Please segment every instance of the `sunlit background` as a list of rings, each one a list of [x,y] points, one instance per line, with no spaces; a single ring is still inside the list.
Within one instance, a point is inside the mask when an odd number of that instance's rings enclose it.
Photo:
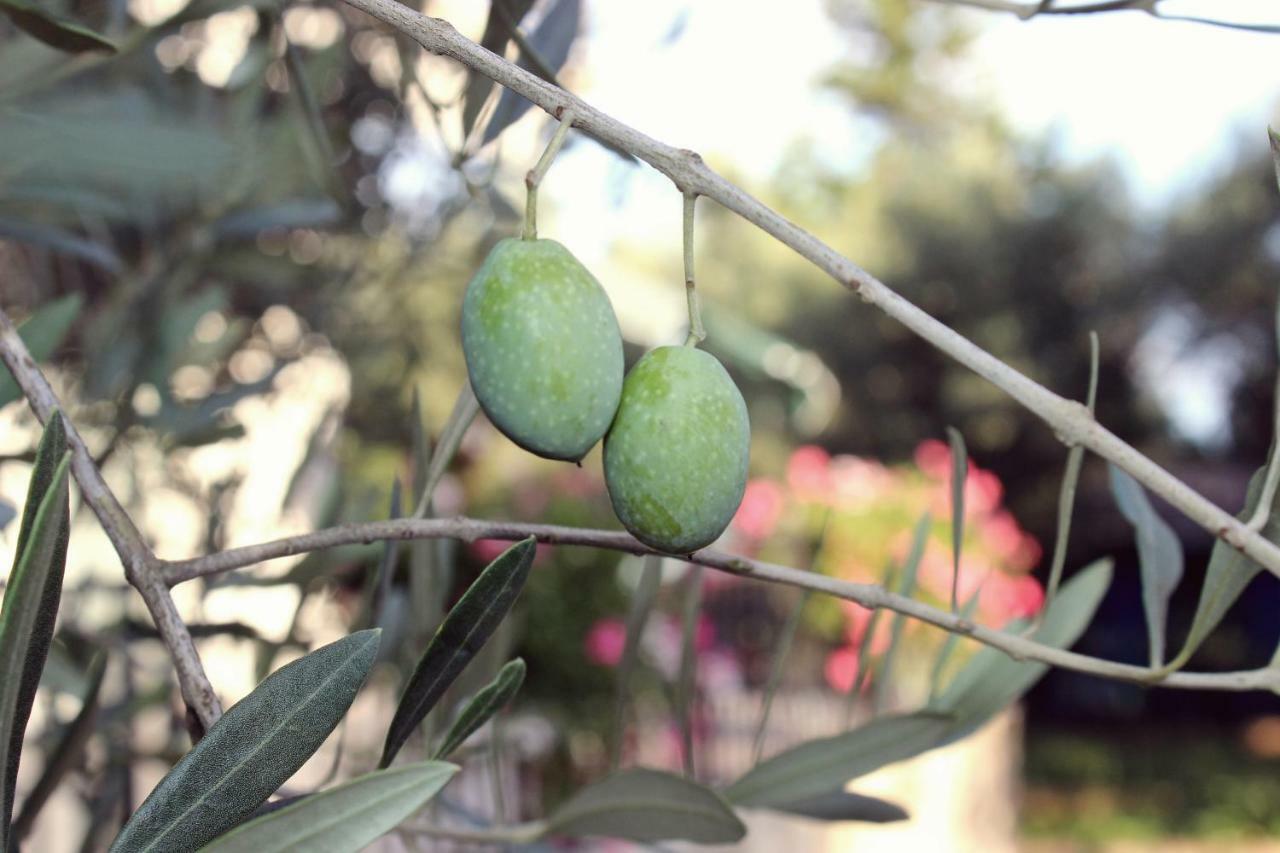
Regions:
[[[108,477],[163,557],[178,558],[330,525],[408,512],[465,375],[456,326],[463,288],[491,245],[519,231],[526,173],[554,129],[544,113],[494,91],[344,5],[193,0],[65,0],[48,5],[109,35],[122,52],[68,58],[6,25],[0,32],[0,294],[5,310],[43,330],[45,367]],[[1089,381],[1089,332],[1100,338],[1099,420],[1233,513],[1272,442],[1280,208],[1265,126],[1280,121],[1279,34],[1122,13],[1019,17],[923,0],[537,2],[519,28],[562,85],[647,135],[700,152],[712,166],[951,326],[1057,392],[1080,399]],[[720,547],[853,580],[896,583],[918,521],[928,513],[916,597],[946,607],[951,583],[948,425],[963,433],[971,456],[961,594],[991,626],[1039,612],[1066,451],[1036,419],[749,225],[703,199],[698,203],[697,270],[709,340],[747,397],[753,428],[751,480],[741,509]],[[857,789],[904,805],[911,820],[878,827],[753,816],[749,849],[975,850],[1270,849],[1280,826],[1280,702],[1272,696],[1155,691],[1052,672],[1023,703],[968,740],[859,780]],[[430,543],[337,548],[175,588],[213,681],[227,706],[285,661],[368,622],[384,627],[383,661],[350,720],[291,784],[299,790],[369,769],[403,678],[446,607],[502,545]],[[605,769],[614,743],[617,667],[640,562],[587,548],[543,548],[521,607],[456,694],[463,697],[516,652],[530,663],[529,681],[500,727],[496,762],[482,743],[440,821],[530,820]],[[23,759],[21,785],[33,785],[60,722],[75,715],[91,650],[110,648],[103,726],[31,835],[30,850],[98,850],[188,743],[167,657],[91,513],[81,508],[73,531],[60,635]],[[540,235],[562,241],[601,280],[618,314],[629,357],[685,337],[680,194],[663,175],[575,132],[541,189]],[[922,700],[945,635],[911,624],[888,673],[890,619],[817,597],[805,603],[763,743],[765,753]],[[796,591],[710,576],[699,622],[693,758],[707,780],[731,779],[751,763],[755,722]],[[580,468],[530,457],[479,418],[435,495],[435,512],[615,528],[596,452]],[[1117,581],[1079,651],[1141,664],[1147,651],[1132,531],[1116,510],[1101,461],[1085,461],[1067,573],[1102,555],[1117,559]],[[685,758],[670,691],[679,668],[685,565],[670,559],[630,686],[623,761],[678,769]],[[1277,644],[1275,579],[1259,578],[1192,663],[1196,670],[1264,667]],[[0,413],[0,545],[12,552],[38,425],[13,395]],[[1189,565],[1169,618],[1172,643],[1186,632],[1212,539],[1156,502],[1183,541]],[[1273,2],[1168,0],[1161,11],[1240,24],[1280,25]],[[478,41],[493,27],[488,3],[438,0],[424,7]],[[435,849],[409,828],[378,849]],[[381,561],[394,573],[387,596],[366,595]],[[521,58],[518,46],[490,32],[490,46]]]

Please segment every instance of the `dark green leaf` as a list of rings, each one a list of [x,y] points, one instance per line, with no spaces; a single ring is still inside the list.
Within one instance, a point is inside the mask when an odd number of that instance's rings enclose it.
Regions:
[[[55,411],[42,439],[28,493],[15,558],[0,611],[0,711],[0,829],[0,851],[7,848],[22,741],[52,637],[61,590],[69,527],[67,478],[70,457],[65,454],[65,440],[60,415]]]
[[[45,224],[39,224],[9,219],[0,219],[0,236],[13,241],[41,247],[90,263],[112,274],[119,274],[123,268],[123,263],[119,256],[110,248],[62,228]]]
[[[117,49],[114,44],[102,36],[83,26],[55,15],[26,0],[0,0],[0,10],[20,29],[50,46],[68,52],[80,52],[100,50],[114,53]]]
[[[840,789],[849,781],[886,765],[912,757],[934,746],[943,738],[955,721],[948,713],[918,713],[880,717],[853,731],[830,737],[807,741],[758,765],[732,784],[724,793],[732,803],[747,806],[782,806]]]
[[[678,839],[707,844],[735,843],[745,835],[746,829],[728,804],[715,792],[690,780],[654,770],[637,768],[622,771],[579,791],[548,818],[544,836],[601,836],[622,838],[642,842]]]
[[[947,432],[951,450],[951,485],[953,566],[953,579],[951,595],[951,605],[953,613],[959,609],[958,594],[961,554],[964,535],[965,509],[965,493],[968,469],[967,449],[962,434],[953,427],[948,427]]]
[[[1029,690],[1047,671],[1049,665],[1037,662],[1015,660],[1003,652],[990,647],[983,647],[941,694],[929,703],[927,710],[954,715],[955,721],[946,742],[959,739],[980,727],[996,714]],[[1110,560],[1099,560],[1079,572],[1064,584],[1058,596],[1049,604],[1032,636],[1035,641],[1056,648],[1067,648],[1073,645],[1089,624],[1111,582],[1112,568]]]
[[[1171,527],[1155,511],[1141,486],[1129,475],[1113,464],[1109,464],[1111,491],[1121,512],[1135,529],[1141,579],[1143,603],[1148,632],[1150,666],[1159,667],[1165,660],[1166,623],[1169,601],[1183,575],[1184,559],[1181,543]]]
[[[76,293],[46,304],[30,316],[18,329],[19,334],[34,360],[40,362],[49,358],[65,338],[80,311],[82,300],[80,295]],[[20,398],[21,392],[11,375],[5,370],[0,376],[0,407]]]
[[[558,73],[566,60],[578,30],[582,0],[555,0],[540,23],[528,37],[527,41],[537,54],[539,61],[534,61],[522,54],[517,63],[522,68],[547,79],[546,70]],[[483,134],[482,144],[487,144],[522,116],[532,103],[509,89],[504,89]]]
[[[494,679],[471,699],[447,733],[435,754],[436,759],[445,759],[495,714],[509,703],[522,686],[526,672],[526,666],[522,658],[517,658],[505,664]]]
[[[771,806],[773,810],[824,821],[852,821],[876,823],[896,822],[908,819],[909,815],[902,807],[890,802],[867,796],[841,790],[834,791],[790,803]]]
[[[513,27],[517,27],[532,6],[534,0],[492,0],[485,26],[480,42],[481,46],[501,56],[505,54]],[[494,85],[492,80],[476,72],[470,72],[463,100],[462,128],[464,138],[469,135]]]
[[[422,721],[446,690],[483,646],[512,607],[527,578],[536,550],[535,540],[531,537],[510,547],[487,567],[447,615],[423,654],[400,699],[387,734],[380,766],[388,766],[411,733]]]
[[[219,239],[238,239],[253,238],[262,231],[272,229],[303,228],[320,228],[341,222],[342,211],[334,200],[321,197],[290,200],[262,207],[242,209],[218,219],[210,227]]]
[[[959,644],[960,634],[952,632],[947,637],[934,662],[930,677],[930,699],[934,698],[940,691],[944,674],[956,648]],[[964,604],[958,614],[961,619],[971,620],[981,597],[982,589],[980,586]]]
[[[64,776],[78,761],[85,745],[92,734],[97,714],[99,693],[105,673],[107,660],[106,653],[99,652],[89,664],[86,689],[80,709],[73,720],[62,731],[55,746],[48,756],[40,777],[25,799],[21,810],[14,821],[12,830],[15,840],[20,841],[29,833],[37,816]]]
[[[701,608],[705,571],[704,566],[690,565],[685,586],[682,619],[681,655],[673,699],[681,737],[681,750],[686,776],[694,776],[693,704],[696,698],[696,635]]]
[[[326,791],[308,796],[288,806],[256,818],[221,836],[201,849],[205,853],[287,853],[292,850],[313,853],[356,853],[398,825],[439,792],[458,770],[455,765],[432,761],[372,772]]]
[[[1261,566],[1222,539],[1218,539],[1212,549],[1203,586],[1189,633],[1179,654],[1166,666],[1169,671],[1184,666],[1260,571]],[[1258,503],[1265,476],[1265,467],[1255,472],[1248,484],[1245,507],[1237,517],[1243,520],[1252,516]],[[1274,507],[1261,533],[1272,542],[1280,541],[1280,505]]]
[[[321,745],[346,712],[367,675],[380,643],[378,631],[357,632],[290,663],[266,678],[254,691],[230,709],[160,782],[121,830],[110,849],[118,853],[185,851],[195,849],[240,823],[296,772]]]

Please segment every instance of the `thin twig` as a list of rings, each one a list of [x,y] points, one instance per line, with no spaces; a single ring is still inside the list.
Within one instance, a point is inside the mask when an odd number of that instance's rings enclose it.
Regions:
[[[575,127],[640,158],[670,178],[683,193],[695,193],[712,199],[796,251],[867,302],[876,307],[961,364],[987,379],[1047,423],[1066,445],[1080,445],[1118,466],[1198,524],[1280,577],[1280,548],[1216,505],[1095,421],[1083,404],[1069,400],[1040,385],[909,302],[861,267],[713,171],[696,152],[664,144],[599,111],[579,98],[539,78],[463,37],[446,21],[421,14],[394,0],[345,0],[350,5],[369,14],[416,40],[428,51],[454,59],[523,96],[554,116],[572,108]]]
[[[835,596],[872,609],[882,608],[901,613],[1000,650],[1017,659],[1038,661],[1062,668],[1125,681],[1187,689],[1250,690],[1280,688],[1280,671],[1264,669],[1221,673],[1173,673],[1164,676],[1145,667],[1111,662],[1047,646],[1026,638],[977,625],[950,612],[890,592],[878,585],[857,583],[706,548],[681,558],[691,563],[740,576]],[[456,517],[441,519],[403,519],[352,524],[233,549],[189,560],[163,562],[163,576],[170,584],[250,566],[268,560],[344,545],[398,539],[452,538],[466,542],[488,539],[515,541],[532,536],[542,543],[587,546],[640,555],[659,553],[624,532],[516,522]]]
[[[190,634],[180,616],[165,584],[158,575],[158,562],[135,525],[105,482],[84,442],[70,419],[62,412],[72,458],[71,471],[80,488],[83,499],[92,509],[121,560],[127,580],[140,593],[173,660],[184,700],[206,730],[222,715],[221,704],[205,673]],[[6,313],[0,309],[0,358],[11,372],[40,422],[45,424],[55,411],[62,411],[59,401]]]
[[[572,108],[562,108],[552,113],[560,122],[546,148],[535,166],[527,174],[525,179],[527,194],[523,239],[532,241],[537,237],[536,220],[538,187],[561,149],[574,122],[574,114]]]
[[[686,192],[683,196],[683,261],[689,323],[689,329],[685,346],[695,346],[706,339],[706,332],[701,319],[699,299],[695,286],[694,261],[694,229],[696,194]]]

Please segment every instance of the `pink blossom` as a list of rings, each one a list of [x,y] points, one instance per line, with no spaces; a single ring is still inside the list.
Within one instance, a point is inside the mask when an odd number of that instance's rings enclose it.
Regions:
[[[973,512],[984,515],[990,513],[998,507],[1003,495],[1003,487],[999,479],[994,473],[971,465],[965,484],[965,497],[966,513]]]
[[[802,498],[812,499],[825,497],[830,487],[830,474],[829,470],[830,456],[823,448],[813,445],[804,445],[796,449],[791,455],[787,469],[787,482],[791,489]]]
[[[942,479],[950,476],[951,464],[951,452],[948,445],[936,439],[927,439],[919,444],[914,452],[914,460],[917,467],[928,476],[935,479]]]
[[[858,668],[858,653],[855,646],[843,646],[828,654],[824,667],[824,675],[828,685],[838,692],[847,693],[853,688]]]
[[[733,520],[735,527],[747,536],[757,540],[767,538],[775,528],[783,509],[784,496],[781,488],[774,482],[762,479],[756,479],[748,482],[741,504]]]
[[[615,667],[621,659],[626,644],[626,629],[622,620],[615,618],[605,618],[597,621],[588,632],[584,644],[584,651],[588,660],[597,665]]]
[[[1003,574],[993,574],[983,586],[981,604],[983,611],[989,614],[992,622],[1003,624],[1014,619],[1028,618],[1037,614],[1043,605],[1044,592],[1037,580],[1029,575],[1015,577]]]
[[[860,505],[868,503],[892,488],[896,479],[895,474],[877,462],[850,455],[838,455],[832,459],[829,467],[831,484],[836,496],[847,505]]]

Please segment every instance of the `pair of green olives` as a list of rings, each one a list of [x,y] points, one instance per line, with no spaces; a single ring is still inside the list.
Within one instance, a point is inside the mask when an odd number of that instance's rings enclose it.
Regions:
[[[690,346],[665,346],[647,353],[625,376],[621,335],[608,295],[587,269],[560,243],[546,239],[503,239],[492,250],[466,289],[462,314],[462,342],[470,380],[479,403],[496,427],[521,447],[543,457],[578,462],[603,436],[605,480],[615,513],[631,534],[649,546],[671,553],[687,554],[716,540],[735,514],[745,490],[750,432],[746,406],[740,392],[716,357]]]

